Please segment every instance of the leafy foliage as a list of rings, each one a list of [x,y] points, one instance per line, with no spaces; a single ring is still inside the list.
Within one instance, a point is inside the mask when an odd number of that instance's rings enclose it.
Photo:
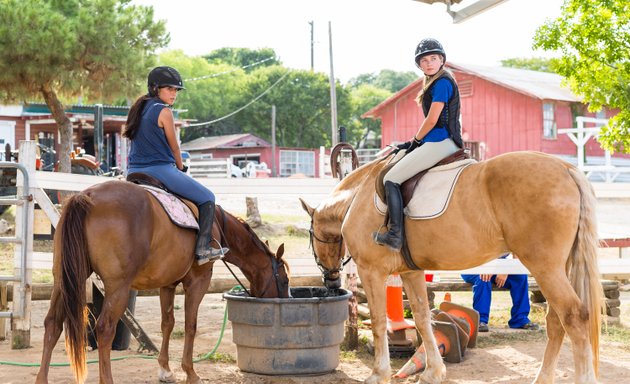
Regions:
[[[603,127],[599,140],[604,148],[615,151],[630,152],[630,3],[626,0],[565,0],[560,18],[547,22],[536,31],[534,47],[559,52],[563,56],[552,64],[553,70],[564,77],[574,93],[583,97],[585,102],[589,104],[589,110],[598,111],[605,107],[620,112],[610,119],[607,126]]]
[[[354,88],[358,88],[362,85],[371,85],[375,87],[387,90],[393,93],[397,92],[405,87],[414,81],[418,79],[418,75],[411,71],[405,72],[398,72],[390,70],[382,70],[377,74],[372,73],[370,74],[362,74],[350,80],[349,85]]]
[[[255,68],[254,64],[259,63],[266,66],[281,65],[281,63],[277,58],[275,52],[272,48],[265,48],[254,50],[247,48],[233,48],[225,47],[213,51],[209,54],[203,56],[208,62],[214,64],[225,63],[236,67],[240,67],[250,71]]]
[[[542,58],[536,57],[538,58],[510,58],[501,60],[502,67],[506,67],[524,69],[542,72],[549,72],[553,73],[552,64],[553,59]]]
[[[70,172],[70,150],[72,139],[72,125],[64,112],[62,98],[80,95],[86,100],[90,99],[108,102],[137,93],[142,86],[148,70],[154,61],[154,51],[168,43],[169,38],[163,21],[153,22],[153,8],[130,5],[130,0],[1,0],[0,5],[0,83],[2,101],[19,101],[33,99],[44,99],[59,127],[61,149],[60,170]]]

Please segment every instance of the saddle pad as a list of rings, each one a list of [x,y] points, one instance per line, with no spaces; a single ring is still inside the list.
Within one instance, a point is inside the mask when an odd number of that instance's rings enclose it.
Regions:
[[[456,183],[461,172],[469,165],[476,162],[473,158],[463,160],[436,167],[430,169],[417,185],[414,191],[413,196],[404,211],[405,214],[408,218],[417,220],[437,218],[446,211]],[[385,215],[387,208],[386,203],[382,201],[376,193],[374,195],[375,206],[380,214]]]
[[[173,223],[178,226],[185,228],[188,228],[198,230],[199,228],[197,221],[193,213],[189,207],[177,197],[161,189],[145,185],[139,185],[157,199]]]

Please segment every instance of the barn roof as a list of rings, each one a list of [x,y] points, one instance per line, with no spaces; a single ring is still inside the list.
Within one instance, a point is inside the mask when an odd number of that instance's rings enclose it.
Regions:
[[[271,145],[264,140],[254,135],[246,133],[241,134],[236,134],[216,136],[211,136],[201,137],[185,143],[181,143],[182,150],[191,151],[196,151],[208,149],[240,147],[270,147]]]
[[[581,98],[573,94],[569,88],[562,85],[562,78],[559,74],[507,67],[495,67],[472,65],[446,64],[453,70],[477,76],[486,80],[512,89],[517,92],[525,94],[532,97],[544,100],[555,100],[573,102],[582,102]]]
[[[451,71],[469,74],[537,99],[546,100],[555,100],[573,102],[582,102],[581,98],[575,95],[566,87],[562,85],[562,77],[558,74],[506,67],[496,67],[473,65],[464,65],[448,63],[446,65]],[[424,79],[420,78],[401,90],[362,115],[363,118],[380,116],[382,110],[389,105],[406,96],[411,92],[417,92]]]

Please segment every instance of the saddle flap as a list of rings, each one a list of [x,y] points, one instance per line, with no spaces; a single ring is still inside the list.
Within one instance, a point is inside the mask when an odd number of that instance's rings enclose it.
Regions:
[[[419,181],[430,169],[465,159],[470,159],[470,156],[465,149],[460,149],[451,155],[444,158],[432,167],[425,170],[421,171],[414,176],[402,183],[401,188],[401,192],[403,200],[403,207],[406,207],[413,196],[415,188]],[[396,163],[391,163],[382,168],[376,179],[376,192],[381,200],[385,202],[386,200],[383,179],[385,175]]]

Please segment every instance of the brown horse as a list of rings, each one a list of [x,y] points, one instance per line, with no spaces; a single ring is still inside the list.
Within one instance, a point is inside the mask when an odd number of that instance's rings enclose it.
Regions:
[[[65,324],[66,348],[77,383],[83,383],[87,377],[86,356],[86,280],[93,271],[102,279],[105,289],[104,301],[96,325],[98,343],[100,383],[113,383],[110,355],[116,325],[127,305],[130,290],[160,289],[163,341],[158,359],[160,381],[175,381],[168,363],[168,340],[174,325],[173,304],[176,284],[182,282],[185,293],[185,339],[182,366],[187,375],[187,383],[201,383],[200,379],[193,369],[192,354],[199,305],[208,289],[212,275],[212,262],[199,266],[193,260],[196,231],[173,225],[159,203],[141,187],[128,182],[111,181],[91,187],[69,199],[65,204],[54,239],[54,284],[49,311],[45,319],[44,350],[36,383],[47,383],[52,351]],[[224,260],[239,267],[251,284],[250,293],[257,297],[288,297],[289,287],[288,268],[282,258],[283,246],[274,254],[256,235],[247,224],[221,209],[217,209],[213,237],[222,240],[230,249]]]
[[[413,260],[420,268],[430,270],[463,270],[490,261],[507,252],[513,252],[536,279],[549,305],[546,319],[548,340],[541,367],[534,383],[552,383],[561,344],[566,332],[572,343],[576,383],[595,383],[598,364],[602,289],[597,264],[597,239],[594,193],[586,178],[573,166],[557,158],[537,152],[514,152],[468,166],[461,174],[448,208],[441,216],[428,220],[405,220],[408,243]],[[316,260],[324,275],[328,287],[339,287],[338,279],[345,251],[356,261],[359,275],[365,289],[370,309],[375,349],[375,359],[372,374],[365,383],[388,383],[391,373],[386,332],[386,299],[385,280],[389,274],[400,273],[411,304],[416,326],[425,344],[426,354],[426,368],[418,382],[439,383],[445,379],[446,370],[432,333],[424,272],[408,268],[400,253],[375,244],[371,234],[384,223],[374,204],[375,179],[387,161],[375,160],[352,172],[336,186],[330,196],[313,209],[302,200],[302,205],[311,217],[311,239]]]

